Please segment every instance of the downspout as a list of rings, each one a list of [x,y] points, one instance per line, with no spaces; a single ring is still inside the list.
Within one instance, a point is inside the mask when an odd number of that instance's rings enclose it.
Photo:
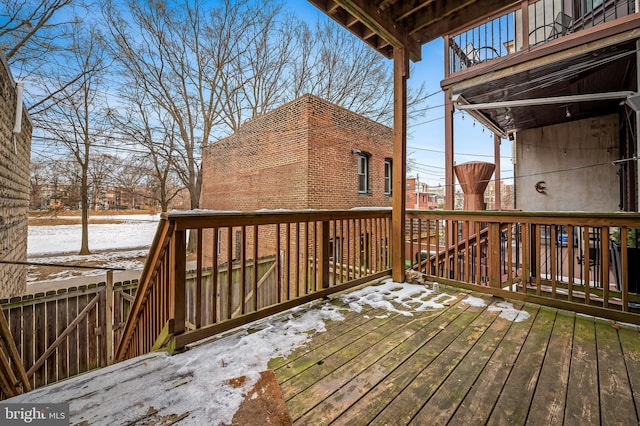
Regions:
[[[12,131],[12,137],[14,145],[14,153],[17,154],[17,137],[21,132],[22,115],[23,99],[23,90],[24,82],[16,82],[16,107],[15,114],[14,127]]]

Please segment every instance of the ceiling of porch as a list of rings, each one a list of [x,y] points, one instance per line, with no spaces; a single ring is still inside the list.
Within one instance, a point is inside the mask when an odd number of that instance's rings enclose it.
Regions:
[[[521,72],[502,75],[498,71],[492,75],[492,70],[488,70],[482,80],[477,80],[477,85],[469,81],[451,85],[452,92],[463,97],[466,104],[485,104],[505,101],[532,100],[541,100],[557,97],[571,97],[577,95],[585,98],[568,99],[566,102],[550,103],[539,105],[526,105],[506,107],[493,107],[477,109],[473,114],[477,119],[480,113],[505,133],[550,125],[609,113],[616,112],[624,98],[601,100],[590,99],[588,95],[628,91],[635,87],[636,61],[635,39],[621,43],[610,45],[587,51],[577,49],[563,52],[563,58],[538,66],[531,67]]]
[[[313,4],[373,48],[388,58],[393,58],[393,47],[405,47],[413,61],[420,61],[422,45],[492,12],[514,3],[513,0],[353,0],[308,0]]]

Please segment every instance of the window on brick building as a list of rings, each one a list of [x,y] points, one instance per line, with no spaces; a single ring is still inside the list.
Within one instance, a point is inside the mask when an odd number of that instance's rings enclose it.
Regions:
[[[358,189],[359,193],[367,193],[369,188],[368,182],[369,178],[369,156],[365,153],[358,153]]]
[[[391,195],[392,193],[392,159],[388,158],[385,158],[384,167],[384,191],[385,195]]]

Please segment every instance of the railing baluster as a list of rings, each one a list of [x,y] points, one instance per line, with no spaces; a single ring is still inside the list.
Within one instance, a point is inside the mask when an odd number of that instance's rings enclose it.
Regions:
[[[555,225],[551,225],[551,230],[550,249],[551,271],[551,277],[552,295],[553,299],[557,297],[557,278],[556,252],[558,240],[557,239],[557,230]]]
[[[173,275],[172,279],[173,283],[172,289],[174,328],[174,334],[178,335],[185,332],[185,323],[186,319],[185,315],[186,303],[185,297],[186,289],[186,231],[182,230],[175,230],[173,238],[172,252],[173,264]],[[147,339],[149,342],[151,339]]]
[[[263,305],[259,303],[258,294],[258,280],[259,270],[258,272],[259,262],[258,242],[259,240],[259,229],[258,225],[253,225],[253,242],[252,246],[253,250],[253,269],[252,292],[252,304],[251,309],[253,312],[257,311],[259,307]]]
[[[573,285],[575,281],[575,247],[574,242],[575,238],[573,225],[567,225],[567,242],[568,246],[567,250],[569,254],[568,267],[568,300],[571,301],[573,300]]]
[[[622,226],[620,230],[620,241],[622,281],[621,285],[622,295],[622,310],[626,312],[629,308],[629,277],[627,272],[629,269],[628,248],[627,244],[628,230],[626,226]]]
[[[213,230],[212,265],[212,273],[211,277],[212,283],[212,298],[209,302],[212,304],[211,309],[212,313],[211,318],[211,322],[214,323],[218,322],[218,304],[219,300],[218,289],[218,273],[219,255],[220,253],[218,248],[220,243],[219,236],[219,232],[220,228],[215,228],[214,226]]]
[[[276,240],[275,244],[276,248],[275,258],[276,264],[276,303],[281,303],[282,299],[282,281],[281,276],[282,272],[281,255],[281,246],[280,242],[281,238],[280,234],[281,230],[281,224],[277,223],[275,226],[276,234]]]
[[[291,222],[286,223],[285,236],[285,283],[284,281],[285,287],[285,300],[290,300],[290,282],[291,264],[290,266],[291,261],[290,257],[291,245],[291,239],[290,232]]]
[[[240,269],[239,273],[240,277],[239,281],[239,305],[238,307],[241,315],[245,314],[246,300],[246,244],[246,227],[242,225],[240,233],[240,260],[239,265]]]
[[[589,305],[590,299],[590,249],[590,227],[586,226],[584,228],[583,239],[584,255],[583,259],[584,279],[583,283],[584,287],[584,291],[585,303]]]
[[[232,316],[232,306],[233,296],[232,292],[233,288],[233,257],[232,253],[233,243],[233,227],[227,227],[227,269],[226,306],[225,319],[230,319]]]
[[[610,255],[609,250],[610,246],[609,241],[609,228],[605,226],[601,228],[602,254],[602,269],[601,267],[602,279],[601,279],[603,290],[603,307],[607,308],[609,305],[609,290],[610,282],[609,277],[610,273],[609,268]]]
[[[198,229],[197,232],[196,265],[196,290],[195,313],[194,324],[196,328],[200,328],[202,321],[202,270],[203,242],[203,236],[202,229]]]
[[[295,237],[295,296],[296,298],[300,296],[300,236],[300,222],[296,220]]]

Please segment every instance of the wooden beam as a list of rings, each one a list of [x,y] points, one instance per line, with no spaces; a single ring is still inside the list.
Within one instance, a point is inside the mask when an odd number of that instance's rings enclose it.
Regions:
[[[420,44],[424,44],[446,34],[450,33],[457,28],[467,24],[472,21],[476,20],[492,12],[512,4],[514,0],[449,0],[445,1],[434,1],[411,15],[406,20],[406,27],[411,29],[410,35],[412,39],[418,40]]]
[[[407,81],[409,74],[408,52],[404,49],[394,49],[394,125],[393,148],[393,167],[392,176],[393,180],[392,209],[392,279],[397,282],[404,282],[405,274],[405,249],[404,245],[405,233],[406,187],[406,150],[407,128],[406,124],[407,102]]]
[[[363,24],[371,29],[396,49],[403,48],[407,50],[411,60],[416,61],[421,61],[421,44],[417,43],[412,39],[408,35],[397,23],[392,20],[389,14],[379,13],[375,6],[371,2],[362,0],[336,0],[334,1],[353,16],[360,20]]]

